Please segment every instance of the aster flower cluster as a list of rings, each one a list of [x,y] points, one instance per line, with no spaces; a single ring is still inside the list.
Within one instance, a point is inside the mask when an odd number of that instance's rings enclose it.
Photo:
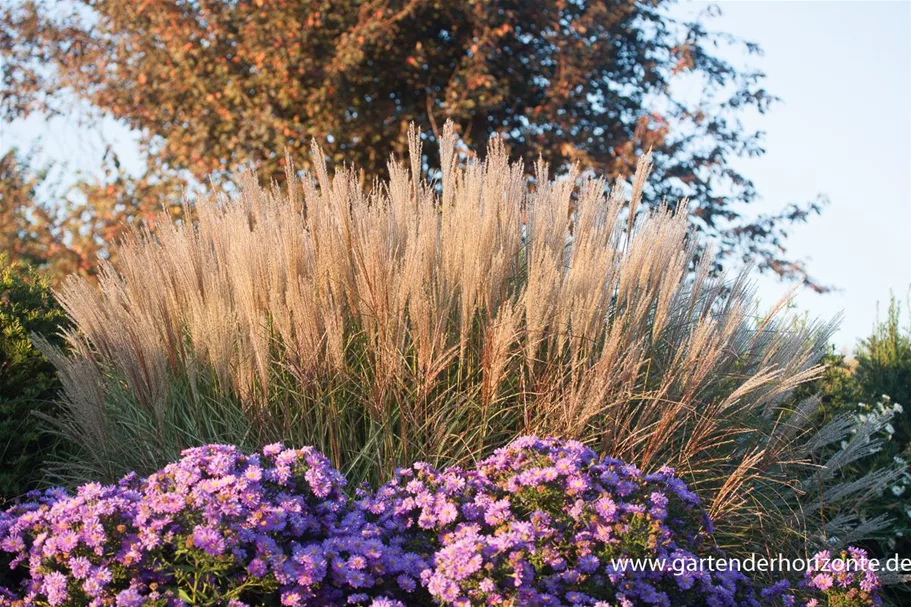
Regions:
[[[817,552],[809,561],[803,579],[793,587],[787,580],[782,580],[760,591],[765,604],[788,607],[877,607],[883,604],[880,596],[881,582],[871,566],[870,558],[865,550],[855,547],[850,547],[835,556],[829,551]]]
[[[472,605],[608,606],[705,604],[714,605],[757,605],[747,579],[737,572],[718,574],[699,572],[676,575],[670,569],[638,571],[616,566],[623,559],[697,559],[711,526],[696,497],[668,468],[647,476],[618,460],[602,459],[580,443],[525,437],[496,452],[469,474],[454,469],[439,473],[421,466],[399,472],[396,480],[362,503],[369,511],[380,514],[380,524],[396,533],[420,536],[425,552],[434,555],[421,578],[437,604],[464,607]]]
[[[870,557],[862,548],[850,547],[836,556],[827,551],[818,552],[811,561],[812,565],[808,569],[802,586],[818,591],[823,595],[823,599],[812,599],[807,603],[807,607],[815,607],[825,605],[826,601],[830,604],[835,604],[847,607],[858,607],[868,605],[881,605],[879,594],[881,583],[875,573],[868,566]]]
[[[440,471],[421,463],[399,470],[392,481],[374,491],[362,487],[348,500],[343,477],[316,450],[267,446],[260,454],[246,455],[231,446],[212,445],[186,451],[181,460],[144,479],[129,475],[115,486],[85,485],[72,496],[55,489],[0,513],[0,605],[184,606],[195,605],[318,607],[528,606],[583,607],[707,605],[713,607],[779,605],[877,605],[879,585],[873,573],[815,571],[792,593],[785,582],[758,593],[740,572],[675,571],[668,567],[629,568],[623,559],[652,559],[652,563],[693,560],[711,553],[711,523],[695,494],[668,468],[647,475],[617,459],[602,459],[578,442],[523,437],[479,463],[472,471],[455,468]]]
[[[344,479],[321,454],[311,448],[285,449],[279,445],[268,446],[259,454],[248,456],[231,446],[211,445],[185,451],[181,460],[142,480],[130,475],[115,486],[84,485],[71,497],[55,492],[10,509],[0,517],[0,553],[13,558],[0,564],[20,579],[6,590],[17,593],[22,604],[77,605],[132,607],[142,605],[230,605],[234,607],[257,603],[265,596],[273,596],[285,606],[332,603],[342,594],[338,587],[325,583],[332,558],[324,540],[332,534],[345,510]]]

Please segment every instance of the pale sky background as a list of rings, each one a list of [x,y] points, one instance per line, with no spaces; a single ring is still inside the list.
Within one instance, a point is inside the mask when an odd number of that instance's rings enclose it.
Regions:
[[[796,298],[797,309],[828,320],[841,312],[845,316],[834,344],[848,353],[860,338],[869,334],[877,314],[877,302],[884,307],[892,290],[907,305],[911,283],[911,0],[879,1],[788,1],[728,0],[714,3],[698,2],[684,3],[673,11],[678,14],[696,13],[712,3],[721,7],[722,15],[708,22],[711,28],[759,43],[766,54],[749,59],[749,64],[767,73],[766,89],[783,100],[768,114],[743,117],[746,128],[764,130],[767,154],[757,159],[738,159],[733,165],[754,182],[763,200],[753,211],[776,210],[790,202],[807,202],[822,192],[832,203],[808,224],[794,228],[787,243],[793,257],[806,259],[812,276],[841,290],[821,295],[801,289]],[[0,151],[14,145],[27,148],[40,137],[43,157],[67,161],[69,170],[91,171],[99,164],[102,137],[73,128],[66,120],[45,121],[37,117],[4,128],[0,135]],[[759,278],[761,303],[770,307],[789,287],[770,278]],[[104,140],[118,142],[118,150],[132,146],[128,131],[110,122],[105,125]],[[136,155],[120,154],[127,167],[140,165]]]
[[[768,114],[744,118],[745,127],[764,130],[766,154],[757,159],[738,159],[732,164],[753,180],[763,200],[756,208],[778,209],[787,203],[809,201],[819,193],[828,195],[831,204],[809,222],[794,228],[786,244],[794,257],[806,259],[811,275],[841,290],[821,295],[804,289],[798,292],[796,306],[814,317],[831,318],[841,312],[844,319],[834,341],[839,350],[852,351],[858,339],[868,336],[877,317],[877,301],[884,313],[891,291],[905,303],[904,323],[908,322],[907,305],[911,280],[911,1],[736,1],[685,3],[678,8],[685,13],[700,10],[711,4],[719,6],[723,15],[711,20],[712,28],[760,44],[765,56],[749,58],[749,63],[767,73],[765,88],[782,99]],[[764,278],[758,280],[762,303],[770,304],[786,290],[781,282]]]

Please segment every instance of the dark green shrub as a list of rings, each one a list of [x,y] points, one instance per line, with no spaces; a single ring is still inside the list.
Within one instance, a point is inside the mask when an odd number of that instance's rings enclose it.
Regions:
[[[53,343],[62,341],[58,334],[65,321],[65,315],[53,297],[47,282],[35,271],[23,265],[10,263],[5,255],[0,255],[0,501],[19,495],[39,485],[42,464],[54,445],[54,439],[43,432],[43,426],[36,412],[52,413],[54,408],[53,400],[58,384],[54,368],[31,341],[31,333],[39,334]]]
[[[901,305],[892,297],[885,319],[876,323],[870,336],[860,341],[853,362],[841,354],[830,353],[822,359],[827,368],[820,378],[802,387],[797,396],[805,397],[815,394],[819,397],[818,422],[823,423],[839,415],[850,413],[860,423],[874,423],[883,419],[879,430],[870,438],[879,442],[877,451],[870,456],[845,467],[840,476],[846,483],[896,464],[906,466],[905,474],[893,482],[888,482],[879,495],[863,504],[855,514],[865,521],[884,516],[890,517],[890,523],[878,540],[865,543],[877,558],[887,557],[897,552],[905,557],[911,554],[911,475],[907,471],[907,464],[911,459],[911,324],[902,325]],[[886,596],[895,604],[905,604],[908,600],[907,586],[900,585],[887,587]]]
[[[865,400],[865,395],[854,373],[855,366],[842,354],[835,352],[834,348],[820,359],[819,364],[824,365],[824,370],[818,378],[799,387],[795,392],[793,400],[795,404],[805,399],[813,397],[819,399],[817,413],[820,423],[830,422],[836,416],[853,411],[857,404]]]
[[[888,439],[884,443],[876,463],[886,463],[893,460],[911,462],[911,317],[906,319],[908,323],[903,325],[901,304],[892,296],[884,321],[877,322],[871,335],[861,342],[856,354],[857,365],[854,374],[855,380],[867,402],[872,403],[883,400],[884,395],[889,397],[885,400],[895,412],[888,428]],[[898,552],[906,556],[911,554],[911,475],[907,475],[904,479],[887,490],[878,506],[896,519],[892,535],[884,541],[889,552]]]
[[[903,408],[903,412],[895,417],[893,422],[894,430],[893,439],[900,448],[897,450],[906,452],[911,444],[911,317],[908,325],[902,326],[901,304],[892,297],[885,320],[876,323],[872,335],[862,341],[856,355],[857,364],[855,375],[858,384],[865,397],[871,402],[884,395],[888,395],[894,403],[900,404]]]

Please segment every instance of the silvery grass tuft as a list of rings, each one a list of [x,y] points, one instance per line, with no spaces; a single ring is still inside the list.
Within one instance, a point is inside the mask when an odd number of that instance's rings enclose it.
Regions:
[[[132,469],[146,474],[177,458],[181,448],[212,442],[236,443],[251,450],[273,440],[319,448],[354,481],[389,479],[396,467],[414,461],[469,464],[523,434],[570,436],[649,471],[669,464],[703,497],[724,545],[744,550],[823,538],[836,545],[879,531],[885,521],[859,521],[857,509],[895,476],[887,469],[863,479],[843,483],[837,471],[876,448],[874,421],[856,428],[843,417],[822,428],[811,427],[816,401],[793,402],[793,388],[815,377],[832,325],[797,323],[787,316],[784,304],[759,317],[747,275],[712,277],[712,259],[687,232],[686,206],[639,209],[651,162],[643,157],[627,198],[624,187],[573,172],[553,181],[541,162],[530,185],[521,164],[510,164],[503,142],[493,138],[484,161],[464,161],[450,126],[442,139],[439,184],[422,179],[420,134],[412,132],[410,165],[391,161],[389,179],[365,190],[347,167],[330,176],[321,149],[313,146],[315,173],[298,178],[289,170],[285,189],[262,189],[250,174],[235,197],[211,196],[186,209],[192,224],[162,218],[153,234],[138,231],[119,247],[117,264],[102,267],[97,289],[79,277],[68,280],[58,295],[76,327],[67,334],[68,352],[47,349],[65,385],[66,412],[58,427],[82,448],[81,460],[60,465],[69,481],[113,479]]]

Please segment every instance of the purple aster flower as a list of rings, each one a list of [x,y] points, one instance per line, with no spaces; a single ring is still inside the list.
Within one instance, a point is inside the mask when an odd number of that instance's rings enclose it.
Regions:
[[[218,556],[224,553],[225,549],[225,541],[221,534],[217,529],[206,526],[200,526],[195,529],[192,536],[194,546],[212,556]]]
[[[54,571],[44,576],[42,587],[42,592],[46,595],[48,604],[54,606],[62,604],[68,597],[67,587],[68,581],[65,575],[59,572]]]

